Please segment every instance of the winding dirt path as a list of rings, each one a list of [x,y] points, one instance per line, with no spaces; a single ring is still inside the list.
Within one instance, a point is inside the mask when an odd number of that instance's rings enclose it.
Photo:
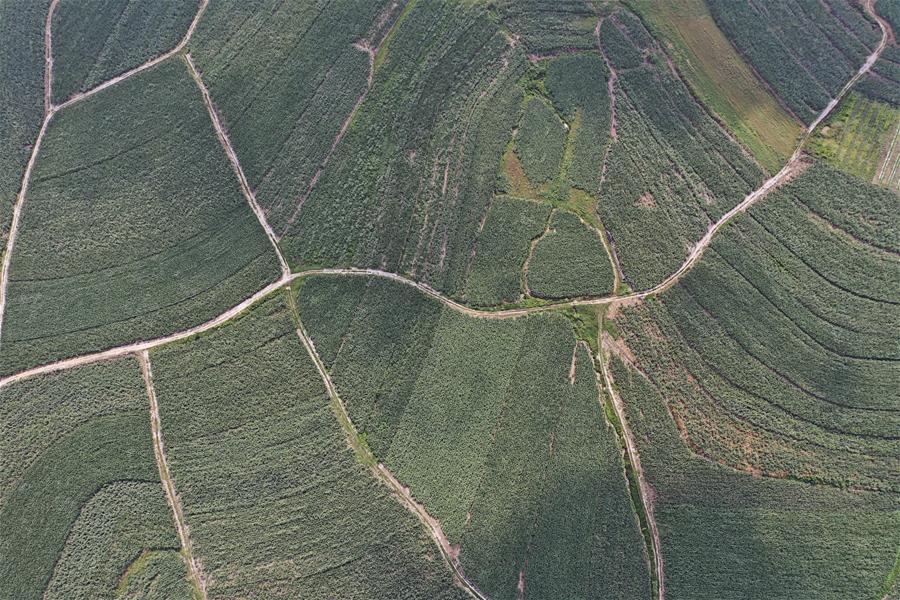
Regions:
[[[209,115],[218,138],[238,179],[242,191],[247,201],[267,235],[274,249],[281,267],[282,275],[287,277],[290,273],[290,269],[281,251],[275,234],[268,222],[262,209],[258,203],[246,177],[236,153],[228,135],[222,124],[207,88],[189,53],[182,55],[192,77],[201,92],[205,106]]]
[[[158,404],[153,382],[152,370],[147,350],[138,353],[137,357],[149,399],[151,422],[151,430],[155,457],[158,467],[161,481],[169,503],[189,572],[189,578],[203,600],[207,600],[206,581],[199,562],[193,555],[192,542],[185,521],[180,498],[176,492],[166,457],[161,429],[161,423]]]
[[[649,549],[654,553],[655,574],[658,584],[658,600],[665,600],[665,578],[660,536],[654,513],[653,492],[646,480],[635,440],[627,421],[623,402],[616,392],[609,371],[607,357],[602,344],[602,335],[599,357],[602,379],[613,408],[622,426],[622,437],[625,444],[629,460],[637,477],[641,500],[651,535],[653,548]]]

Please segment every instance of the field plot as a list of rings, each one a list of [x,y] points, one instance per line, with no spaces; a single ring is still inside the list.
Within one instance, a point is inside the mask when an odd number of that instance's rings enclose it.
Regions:
[[[760,477],[723,468],[689,451],[667,408],[670,390],[658,387],[655,380],[614,358],[614,382],[627,410],[627,417],[638,444],[645,474],[654,491],[654,514],[660,530],[667,600],[719,600],[726,597],[753,600],[792,600],[800,597],[825,600],[869,600],[884,597],[892,582],[891,572],[900,546],[900,504],[896,495],[835,489],[831,486]]]
[[[896,143],[900,129],[900,109],[870,99],[858,93],[851,93],[813,139],[810,146],[812,151],[838,167],[865,180],[900,190],[900,144]]]
[[[754,155],[767,170],[774,173],[784,164],[793,151],[802,128],[801,123],[784,109],[776,98],[718,28],[704,0],[633,0],[627,3],[649,22],[655,31],[669,42],[669,49],[679,68],[695,92],[727,125],[729,129]]]
[[[263,302],[231,323],[192,340],[152,352],[151,359],[169,465],[179,493],[193,541],[194,554],[203,565],[210,598],[347,598],[465,599],[466,595],[453,584],[449,569],[419,523],[362,464],[355,461],[320,378],[299,339],[283,294]]]
[[[513,320],[474,319],[444,308],[411,288],[386,280],[318,277],[305,281],[299,290],[299,310],[325,360],[354,421],[375,453],[442,524],[450,543],[459,547],[459,558],[468,578],[494,600],[522,598],[649,598],[650,582],[641,536],[630,501],[618,446],[601,410],[592,358],[583,344],[576,345],[569,323],[562,317],[545,315]]]
[[[615,138],[612,143],[600,192],[599,216],[612,240],[626,281],[635,289],[649,288],[677,269],[693,245],[722,214],[739,202],[761,181],[761,170],[697,103],[687,88],[670,68],[660,50],[649,38],[638,21],[627,13],[617,13],[605,19],[599,31],[601,45],[617,74],[615,82]]]
[[[343,132],[358,101],[366,95],[373,58],[371,54],[401,15],[402,3],[379,0],[320,0],[293,4],[272,0],[249,3],[239,0],[211,2],[189,47],[216,104],[250,184],[271,225],[279,233],[284,230]]]
[[[85,91],[134,67],[176,46],[186,32],[198,8],[198,0],[186,0],[149,2],[142,0],[61,0],[54,14],[52,24],[53,44],[53,101],[59,104],[77,92]]]
[[[880,31],[875,23],[867,18],[858,4],[835,0],[812,2],[801,0],[770,0],[758,2],[732,2],[728,0],[706,0],[710,10],[718,26],[759,74],[768,82],[789,109],[806,123],[811,122],[865,60],[880,38]]]
[[[502,0],[494,3],[500,19],[522,42],[530,55],[536,57],[559,55],[595,47],[593,30],[597,20],[595,12],[590,3],[577,0],[557,0],[553,2],[546,2],[542,0]]]
[[[523,293],[522,270],[532,241],[543,233],[551,208],[543,203],[501,196],[494,199],[476,246],[476,254],[463,296],[468,302],[481,305],[493,305],[518,300]]]
[[[748,472],[865,489],[900,491],[900,395],[897,372],[900,351],[894,334],[900,325],[900,311],[896,283],[900,275],[900,233],[896,224],[897,196],[822,165],[816,165],[751,210],[749,219],[738,220],[716,239],[699,264],[659,300],[626,312],[617,321],[638,366],[662,395],[694,450],[714,460]]]
[[[145,550],[167,561],[157,567],[168,583],[168,597],[187,599],[186,568],[178,553],[180,545],[160,481],[152,449],[148,400],[136,362],[132,359],[99,364],[10,385],[0,391],[0,532],[0,597],[21,599],[81,599],[113,596],[122,574],[135,571]]]
[[[512,45],[481,3],[466,7],[453,0],[409,4],[376,54],[373,83],[318,182],[280,244],[294,267],[348,265],[377,267],[410,275],[454,296],[462,293],[472,257],[472,247],[495,190],[497,168],[511,130],[519,119],[522,91],[516,84],[527,65],[520,48]]]
[[[526,176],[532,183],[541,184],[556,177],[560,168],[566,136],[566,130],[552,108],[535,96],[527,101],[524,114],[517,134],[515,147]]]
[[[30,153],[41,126],[44,102],[44,55],[43,46],[44,24],[50,0],[23,3],[16,0],[0,0],[0,80],[4,81],[0,95],[0,191],[0,242],[4,247],[16,196],[20,190],[22,177]]]
[[[57,113],[44,140],[23,211],[20,231],[12,260],[0,355],[3,374],[64,357],[175,331],[205,321],[277,278],[279,271],[274,250],[239,190],[238,183],[217,140],[198,91],[181,60],[172,60]]]
[[[600,232],[589,227],[574,214],[556,211],[551,218],[547,231],[535,244],[528,264],[527,285],[532,295],[544,298],[562,298],[583,295],[605,295],[613,292],[614,278],[612,266],[604,248]]]

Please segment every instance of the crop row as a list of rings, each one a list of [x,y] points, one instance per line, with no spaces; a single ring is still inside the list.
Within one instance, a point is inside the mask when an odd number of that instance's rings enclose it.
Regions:
[[[685,86],[670,69],[658,47],[652,46],[636,48],[649,59],[639,66],[628,68],[628,63],[617,65],[615,55],[608,57],[619,71],[616,83],[616,138],[612,144],[600,197],[599,212],[602,222],[613,239],[626,281],[636,288],[650,287],[663,279],[680,265],[692,245],[703,235],[710,223],[741,200],[761,180],[761,171],[728,136],[694,99]],[[610,30],[622,34],[621,29],[610,21]],[[606,49],[604,31],[601,27],[601,42]],[[633,35],[627,38],[633,42],[642,38]]]
[[[812,121],[864,61],[878,40],[880,32],[874,24],[867,20],[860,7],[835,0],[820,3],[800,0],[736,3],[725,0],[708,0],[709,8],[718,25],[763,78],[774,88],[788,108],[807,123]]]
[[[387,47],[378,52],[373,84],[295,223],[282,240],[282,246],[292,266],[341,265],[375,266],[409,274],[443,291],[458,294],[464,288],[472,247],[496,185],[496,170],[510,131],[518,119],[522,92],[513,84],[523,72],[524,60],[482,6],[460,7],[454,2],[412,4],[392,30]]]
[[[729,465],[839,484],[897,490],[898,453],[895,434],[898,423],[895,365],[899,358],[892,333],[900,323],[896,302],[887,285],[900,266],[895,255],[865,243],[866,229],[875,226],[863,218],[864,212],[875,219],[892,205],[891,194],[870,186],[867,193],[870,210],[850,208],[835,225],[825,219],[840,206],[853,202],[853,194],[844,195],[844,187],[859,187],[860,183],[819,163],[750,211],[751,218],[734,223],[716,240],[698,265],[673,288],[622,327],[641,367],[665,394],[691,439],[705,453]],[[863,282],[841,285],[824,276],[832,264],[855,262],[859,271],[884,280],[877,289],[885,298],[858,294]],[[822,215],[810,212],[797,198],[809,198]],[[882,237],[895,236],[896,228],[886,223]]]
[[[401,8],[384,1],[345,0],[296,4],[270,1],[249,4],[238,0],[211,3],[189,48],[210,89],[249,182],[275,231],[283,232],[358,100],[367,88],[370,60],[367,50],[374,50],[384,33],[377,23],[389,28],[397,19]]]
[[[545,2],[541,0],[502,0],[495,4],[497,12],[504,25],[519,37],[529,53],[533,54],[554,53],[562,53],[593,48],[595,44],[593,32],[596,21],[595,11],[591,4],[577,0],[559,0],[552,2]]]
[[[111,596],[122,573],[144,548],[179,549],[179,543],[164,495],[153,453],[146,393],[136,364],[131,358],[116,362],[98,364],[11,385],[0,391],[0,545],[0,596],[24,600],[46,598],[84,599]],[[179,561],[183,581],[185,563]]]
[[[53,101],[58,104],[80,91],[85,91],[150,59],[174,47],[185,34],[197,10],[197,2],[186,1],[149,3],[138,0],[89,0],[77,2],[61,1],[54,14],[52,23],[53,79]]]
[[[0,95],[0,145],[0,241],[4,246],[11,219],[13,206],[20,187],[23,173],[42,121],[44,100],[43,95],[44,56],[42,44],[45,18],[50,0],[23,3],[3,2],[0,6],[0,78],[3,82],[3,91]]]
[[[835,600],[881,598],[892,582],[891,573],[900,539],[900,518],[894,496],[816,486],[788,480],[754,476],[718,466],[690,452],[671,415],[671,389],[662,388],[630,366],[614,358],[613,369],[616,387],[626,407],[627,417],[637,440],[645,474],[655,492],[654,513],[660,530],[667,598],[707,600],[737,598],[776,600],[805,597]]]
[[[352,453],[317,372],[300,341],[284,295],[274,296],[230,323],[203,336],[152,352],[153,372],[169,464],[193,540],[195,557],[202,563],[210,597],[239,598],[262,595],[268,598],[361,598],[461,599],[465,594],[453,584],[449,570],[419,523]]]
[[[414,290],[386,280],[370,279],[363,285],[338,278],[321,277],[308,280],[299,289],[300,312],[316,344],[330,349],[332,377],[354,420],[377,455],[442,524],[451,544],[460,544],[460,560],[469,578],[489,597],[513,600],[523,585],[526,593],[535,597],[636,598],[649,597],[649,577],[640,533],[630,505],[621,459],[612,429],[606,424],[598,399],[596,377],[590,353],[582,346],[575,347],[569,323],[556,315],[513,320],[473,319],[443,307]]]
[[[6,373],[57,359],[140,339],[156,337],[210,319],[274,279],[279,274],[274,251],[243,196],[202,103],[199,92],[181,60],[171,60],[58,113],[50,125],[33,173],[12,261],[2,342],[2,372]]]

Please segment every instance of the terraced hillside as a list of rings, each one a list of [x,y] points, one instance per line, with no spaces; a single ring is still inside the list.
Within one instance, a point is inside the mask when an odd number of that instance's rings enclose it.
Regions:
[[[897,27],[900,10],[887,0],[677,1],[391,0],[0,1],[0,221],[5,242],[0,267],[0,599],[238,600],[248,598],[554,600],[897,599],[900,570],[900,296],[900,120]]]

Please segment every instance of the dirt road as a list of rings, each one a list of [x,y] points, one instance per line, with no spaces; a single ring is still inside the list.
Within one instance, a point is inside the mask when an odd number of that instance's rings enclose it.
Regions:
[[[148,396],[150,407],[151,429],[154,452],[162,484],[169,504],[173,514],[173,518],[193,585],[203,600],[207,600],[206,581],[204,577],[198,560],[193,556],[192,543],[184,518],[183,509],[180,498],[176,492],[165,453],[158,404],[153,383],[153,377],[148,351],[142,351],[137,355]]]

